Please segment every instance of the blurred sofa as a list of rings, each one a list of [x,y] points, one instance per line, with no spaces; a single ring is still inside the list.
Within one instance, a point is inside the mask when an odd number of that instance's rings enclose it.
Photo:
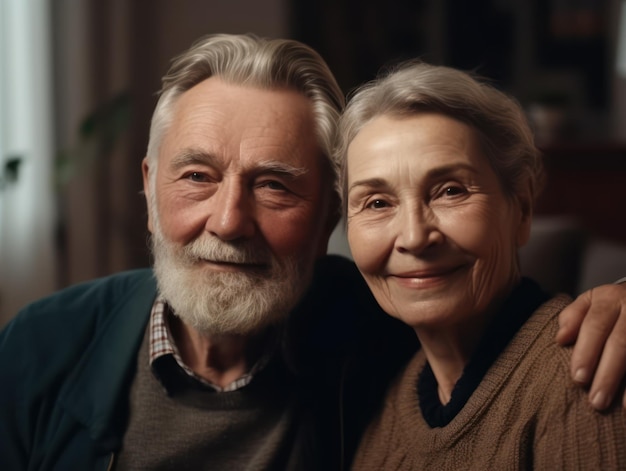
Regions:
[[[600,284],[612,283],[626,275],[626,241],[623,243],[598,237],[591,231],[584,229],[576,219],[563,216],[539,216],[534,219],[529,243],[520,250],[520,261],[522,272],[538,281],[547,290],[553,292],[564,292],[575,295]]]

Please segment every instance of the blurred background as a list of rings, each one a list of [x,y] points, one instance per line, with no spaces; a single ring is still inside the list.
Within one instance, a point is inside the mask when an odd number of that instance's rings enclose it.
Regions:
[[[574,293],[598,282],[610,282],[626,274],[626,8],[621,0],[283,0],[0,0],[0,326],[25,304],[67,285],[122,270],[150,264],[140,166],[146,148],[149,122],[161,80],[172,58],[204,34],[222,32],[296,38],[316,48],[328,62],[346,93],[397,61],[415,57],[476,72],[519,99],[536,131],[538,145],[545,153],[550,185],[538,203],[537,244],[528,248],[527,269],[554,286]],[[341,226],[331,240],[330,251],[349,255]]]

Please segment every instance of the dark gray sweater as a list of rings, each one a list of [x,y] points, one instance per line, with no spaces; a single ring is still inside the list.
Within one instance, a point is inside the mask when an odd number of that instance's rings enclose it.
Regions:
[[[294,384],[282,362],[276,359],[255,377],[250,384],[236,391],[217,393],[181,378],[180,387],[169,395],[150,369],[148,354],[148,332],[146,334],[137,359],[137,374],[131,388],[129,422],[123,442],[123,447],[116,460],[115,470],[268,470],[301,469],[290,456],[296,443]],[[167,365],[159,364],[159,371],[170,369],[170,374],[177,374],[175,360],[171,356],[157,359],[172,362]]]

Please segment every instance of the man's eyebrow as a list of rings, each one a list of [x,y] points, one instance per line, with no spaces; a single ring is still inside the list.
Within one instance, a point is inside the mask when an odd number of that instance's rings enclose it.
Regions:
[[[212,165],[216,165],[217,159],[212,155],[203,151],[191,150],[184,150],[170,160],[170,167],[174,170],[178,170],[187,166],[195,164]]]
[[[261,162],[255,167],[255,171],[261,174],[265,173],[278,174],[288,177],[293,178],[306,174],[310,170],[305,167],[296,167],[280,161],[267,161],[265,162]]]
[[[170,162],[170,167],[174,170],[178,170],[187,166],[195,164],[214,166],[223,166],[223,163],[213,155],[206,152],[194,150],[184,150],[173,158]],[[281,161],[262,161],[255,164],[253,171],[260,174],[266,173],[277,174],[291,178],[295,178],[309,172],[309,169],[305,167],[296,167]]]

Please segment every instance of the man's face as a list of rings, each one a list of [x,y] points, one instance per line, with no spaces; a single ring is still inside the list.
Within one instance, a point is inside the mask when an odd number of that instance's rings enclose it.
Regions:
[[[148,177],[149,161],[143,160],[144,186],[149,208],[149,228],[153,234],[155,270],[161,291],[178,316],[197,329],[214,333],[249,333],[283,317],[293,308],[308,284],[314,261],[325,252],[328,238],[328,214],[330,186],[325,177],[322,155],[316,141],[311,104],[307,98],[291,90],[271,90],[228,84],[213,76],[183,94],[174,106],[172,123],[163,136],[154,183]]]

